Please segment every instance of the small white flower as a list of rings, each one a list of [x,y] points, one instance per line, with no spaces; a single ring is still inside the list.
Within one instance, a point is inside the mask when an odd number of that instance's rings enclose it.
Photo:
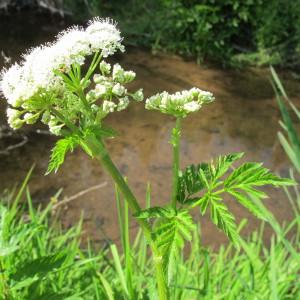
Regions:
[[[96,98],[102,97],[103,96],[109,91],[109,87],[105,84],[97,84],[95,87],[95,94]]]
[[[125,72],[123,68],[118,63],[113,66],[113,71],[112,76],[113,80],[117,81],[118,82],[123,82],[124,80],[124,72]]]
[[[143,89],[140,89],[136,91],[132,96],[134,100],[140,102],[141,100],[142,102],[144,98]]]
[[[96,84],[105,82],[107,81],[107,77],[104,76],[99,74],[95,74],[93,77],[93,79]]]
[[[120,97],[119,102],[117,106],[117,111],[120,111],[126,109],[128,107],[129,103],[130,102],[128,97],[126,96],[127,97],[121,98]]]
[[[73,27],[61,33],[58,37],[58,39],[54,46],[57,50],[59,55],[60,53],[61,55],[65,59],[69,58],[67,57],[75,58],[78,56],[82,56],[84,57],[91,54],[92,52],[90,46],[89,40],[89,36],[84,30],[77,27]],[[58,58],[61,59],[63,58]]]
[[[113,112],[116,106],[117,106],[114,102],[105,100],[104,102],[103,100],[103,107],[102,105],[103,112],[107,114]]]
[[[201,105],[195,101],[190,101],[192,102],[185,103],[183,106],[184,110],[188,112],[194,112],[200,109],[201,107]]]
[[[14,64],[13,66],[8,69],[4,69],[1,73],[1,81],[0,83],[1,91],[6,98],[9,104],[15,107],[19,107],[20,106],[22,102],[19,98],[19,94],[18,90],[20,83],[22,80],[22,71],[21,67],[17,64]]]
[[[108,75],[111,71],[111,65],[108,63],[104,61],[101,61],[100,65],[99,68],[100,66],[100,70],[104,75]]]
[[[119,83],[118,83],[114,85],[112,89],[112,93],[117,96],[122,96],[126,91],[125,87],[123,86]]]
[[[134,80],[136,76],[136,73],[132,71],[125,71],[124,74],[124,83],[128,83]]]

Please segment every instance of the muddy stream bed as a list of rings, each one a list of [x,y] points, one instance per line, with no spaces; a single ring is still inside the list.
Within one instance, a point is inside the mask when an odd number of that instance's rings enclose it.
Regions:
[[[143,87],[146,96],[165,90],[173,92],[194,86],[213,92],[216,98],[215,102],[204,107],[199,113],[193,114],[183,122],[182,145],[182,166],[207,160],[218,155],[233,152],[245,152],[245,161],[262,161],[269,168],[283,175],[288,175],[289,164],[277,139],[278,123],[280,116],[269,80],[269,71],[265,69],[249,69],[240,71],[224,70],[216,67],[202,66],[175,56],[159,55],[153,56],[150,52],[130,47],[127,52],[120,57],[120,62],[124,67],[134,70],[137,75],[133,88]],[[102,187],[79,196],[64,206],[61,220],[65,227],[75,224],[83,213],[85,236],[90,236],[97,244],[109,239],[115,241],[119,239],[116,207],[113,183],[98,163],[90,159],[80,148],[68,155],[63,166],[56,175],[44,176],[48,161],[50,151],[57,139],[47,134],[39,134],[31,128],[26,128],[21,132],[29,139],[25,145],[0,156],[0,190],[13,187],[16,182],[21,182],[32,165],[36,164],[29,186],[35,204],[46,204],[59,189],[64,188],[60,200],[69,197],[98,184],[103,183]],[[124,175],[128,177],[129,182],[140,203],[144,203],[147,182],[151,182],[152,194],[152,205],[162,204],[169,200],[171,189],[171,148],[169,143],[170,131],[174,123],[174,119],[156,112],[146,111],[141,104],[134,104],[128,110],[113,114],[107,119],[107,123],[119,132],[120,136],[112,140],[106,140],[113,159]],[[17,57],[24,49],[48,40],[65,25],[53,19],[50,23],[39,20],[28,20],[26,24],[21,23],[9,28],[10,20],[7,16],[5,20],[0,21],[0,51],[2,55],[0,59],[0,67],[4,65],[5,56]],[[267,187],[270,197],[264,202],[281,222],[292,219],[292,211],[287,199],[282,191]],[[203,243],[211,245],[218,245],[226,240],[223,234],[219,233],[210,222],[207,216],[201,219]],[[299,83],[286,72],[281,74],[290,94],[296,102],[300,104],[299,94],[300,88]],[[225,199],[239,221],[250,215],[231,199]],[[18,141],[20,132],[10,137],[0,140],[1,149]],[[0,100],[0,125],[5,125],[5,100]],[[259,226],[259,222],[250,216],[246,232],[251,231]],[[135,231],[136,224],[132,223],[132,230]]]

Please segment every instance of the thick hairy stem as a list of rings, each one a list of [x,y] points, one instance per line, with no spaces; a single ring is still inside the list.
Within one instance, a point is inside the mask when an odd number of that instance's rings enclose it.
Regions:
[[[181,118],[178,117],[176,120],[176,124],[175,128],[173,128],[172,132],[171,143],[173,147],[173,174],[172,199],[172,205],[175,209],[176,207],[178,187],[178,178],[180,167],[180,145],[181,125]]]
[[[123,177],[117,168],[112,161],[102,141],[98,139],[94,136],[88,136],[85,141],[86,144],[90,151],[90,154],[100,162],[112,177],[127,202],[130,209],[133,214],[138,213],[141,209],[134,195],[125,181]],[[140,225],[147,240],[150,245],[153,255],[153,259],[156,272],[156,278],[158,287],[159,299],[162,300],[167,300],[169,299],[167,286],[166,279],[164,274],[163,263],[161,256],[156,246],[153,241],[151,233],[151,228],[149,223],[144,219],[136,219],[139,224]]]

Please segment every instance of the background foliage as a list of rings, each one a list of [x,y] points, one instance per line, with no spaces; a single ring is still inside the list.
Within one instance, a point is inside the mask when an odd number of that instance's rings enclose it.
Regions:
[[[164,50],[195,58],[200,62],[205,59],[220,62],[224,65],[232,65],[236,66],[245,63],[260,65],[272,63],[293,67],[299,67],[300,41],[300,0],[294,0],[200,0],[149,0],[141,1],[135,0],[123,1],[119,0],[109,1],[88,0],[84,1],[79,0],[75,1],[65,0],[65,8],[72,11],[75,17],[84,19],[91,15],[112,16],[117,20],[126,36],[126,40],[135,45],[150,47],[154,50]]]
[[[300,62],[300,0],[164,0],[111,0],[22,0],[18,1],[6,0],[0,4],[0,9],[15,8],[33,7],[46,8],[52,12],[57,12],[63,15],[70,16],[75,21],[84,21],[92,16],[111,17],[118,21],[127,43],[150,48],[154,51],[166,51],[175,53],[195,59],[199,62],[206,60],[217,62],[227,66],[240,66],[246,64],[256,65],[275,64],[299,70]]]

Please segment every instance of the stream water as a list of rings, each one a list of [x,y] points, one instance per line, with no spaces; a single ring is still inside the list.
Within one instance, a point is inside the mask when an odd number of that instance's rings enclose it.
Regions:
[[[269,73],[267,69],[250,69],[239,71],[224,70],[211,66],[200,66],[193,62],[175,56],[161,55],[152,55],[147,51],[136,49],[130,49],[120,57],[121,64],[138,73],[133,88],[143,87],[146,96],[165,90],[172,92],[196,86],[214,93],[217,101],[205,107],[198,113],[192,115],[183,122],[182,145],[182,166],[207,160],[218,155],[233,152],[245,152],[245,160],[262,162],[273,171],[287,176],[289,164],[277,139],[278,123],[280,116],[269,80]],[[46,204],[59,189],[64,188],[60,201],[65,197],[69,197],[97,184],[104,183],[103,187],[75,198],[65,206],[61,218],[65,227],[78,222],[82,211],[86,236],[91,236],[95,242],[102,243],[106,238],[118,240],[118,226],[113,184],[97,162],[90,159],[79,149],[68,155],[66,161],[57,174],[44,177],[50,151],[57,138],[44,134],[39,134],[31,128],[25,128],[22,132],[29,140],[24,146],[0,155],[0,190],[11,187],[22,180],[34,162],[35,168],[29,185],[34,202]],[[174,123],[174,119],[156,112],[146,111],[141,104],[134,104],[126,111],[112,114],[108,119],[108,124],[119,131],[120,136],[107,142],[112,157],[129,182],[141,203],[145,202],[145,193],[147,182],[151,182],[153,205],[165,203],[169,198],[171,187],[171,148],[169,144],[170,131]],[[15,58],[27,48],[49,40],[63,27],[64,23],[54,17],[41,17],[29,18],[19,17],[22,21],[0,16],[0,51],[2,55],[0,65],[4,66],[5,56]],[[280,221],[290,220],[293,214],[283,191],[267,188],[270,197],[264,201]],[[211,225],[208,216],[201,219],[203,243],[213,245],[218,245],[227,239]],[[299,94],[300,86],[288,73],[282,73],[289,95],[294,96],[296,103],[300,103]],[[250,215],[231,199],[225,199],[239,221]],[[19,140],[21,134],[15,133],[11,137],[3,139],[0,143],[2,148]],[[5,125],[5,100],[0,102],[0,125]],[[246,232],[256,229],[260,222],[250,217]],[[134,232],[135,226],[133,222],[132,227]]]

